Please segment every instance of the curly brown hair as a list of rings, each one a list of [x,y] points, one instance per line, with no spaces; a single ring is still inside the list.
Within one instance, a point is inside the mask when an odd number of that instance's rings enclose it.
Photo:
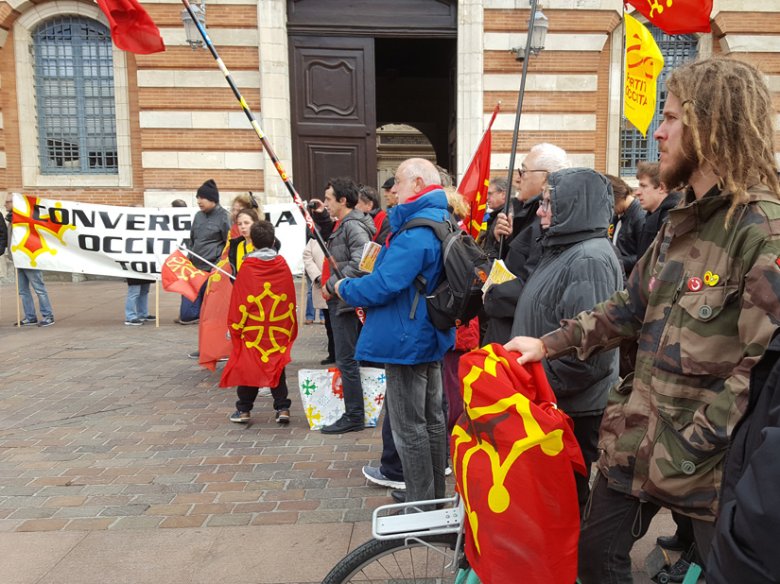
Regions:
[[[688,64],[674,70],[666,81],[667,90],[679,99],[683,108],[684,144],[699,167],[709,165],[719,177],[719,188],[732,193],[732,203],[726,217],[727,228],[736,209],[748,201],[748,188],[759,183],[766,185],[780,198],[780,185],[775,154],[773,123],[776,117],[768,88],[759,71],[749,64],[729,58],[713,58]],[[671,189],[677,185],[666,185]]]

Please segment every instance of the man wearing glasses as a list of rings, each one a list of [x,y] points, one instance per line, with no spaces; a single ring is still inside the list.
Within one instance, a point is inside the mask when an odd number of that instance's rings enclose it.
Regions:
[[[525,284],[517,302],[511,334],[538,337],[558,328],[562,319],[571,318],[605,300],[623,287],[622,270],[617,256],[606,235],[612,214],[613,196],[610,180],[589,168],[566,169],[549,174],[537,212],[540,222],[542,256],[536,269]],[[580,360],[574,355],[543,363],[549,381],[558,399],[558,404],[574,421],[574,432],[583,454],[587,471],[597,458],[598,431],[610,387],[618,381],[618,355],[615,349]],[[580,506],[583,510],[589,494],[589,473],[585,476],[575,475]]]
[[[502,212],[496,218],[494,232],[496,239],[505,236],[503,257],[508,269],[517,276],[517,280],[493,286],[487,291],[484,300],[484,312],[489,319],[483,339],[484,343],[496,342],[503,343],[508,341],[516,304],[523,285],[534,271],[541,255],[541,248],[537,242],[541,235],[539,220],[536,213],[541,199],[541,195],[549,173],[570,167],[568,156],[563,149],[548,143],[541,143],[532,147],[515,176],[513,184],[517,189],[519,208],[510,219]]]

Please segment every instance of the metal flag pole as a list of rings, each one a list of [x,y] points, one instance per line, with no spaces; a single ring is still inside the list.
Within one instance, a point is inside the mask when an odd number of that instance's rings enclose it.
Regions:
[[[528,27],[528,31],[525,50],[525,56],[523,60],[521,79],[516,112],[516,116],[514,125],[508,172],[508,188],[511,192],[519,130],[519,126],[521,115],[529,60],[531,52],[531,44],[535,20],[537,4],[537,0],[530,0],[531,9]],[[504,206],[504,214],[509,218],[509,210],[512,196],[507,196]],[[499,243],[499,252],[498,257],[502,259],[505,237],[501,235]]]
[[[178,249],[187,255],[191,255],[195,257],[233,280],[237,279],[234,275],[229,273],[206,259],[198,254],[189,249],[182,243],[178,247]]]
[[[285,171],[281,163],[251,110],[242,96],[229,71],[218,54],[204,27],[191,7],[189,0],[181,0],[184,6],[203,39],[206,46],[215,60],[219,68],[225,77],[230,87],[272,162],[293,200],[300,210],[311,233],[322,249],[333,273],[340,279],[344,277],[328,249],[317,228],[304,202],[293,185],[292,181]]]

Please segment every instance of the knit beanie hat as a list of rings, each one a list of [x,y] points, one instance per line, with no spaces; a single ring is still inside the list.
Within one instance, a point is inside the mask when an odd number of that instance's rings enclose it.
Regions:
[[[219,203],[219,192],[216,184],[213,179],[209,179],[200,186],[197,191],[197,197],[209,200],[215,203]]]

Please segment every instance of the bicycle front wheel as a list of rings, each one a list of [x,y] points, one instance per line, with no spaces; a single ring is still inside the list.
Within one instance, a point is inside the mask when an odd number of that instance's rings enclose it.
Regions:
[[[445,534],[411,539],[372,540],[359,546],[340,561],[323,580],[323,584],[454,584],[457,573],[455,547],[457,534]]]

